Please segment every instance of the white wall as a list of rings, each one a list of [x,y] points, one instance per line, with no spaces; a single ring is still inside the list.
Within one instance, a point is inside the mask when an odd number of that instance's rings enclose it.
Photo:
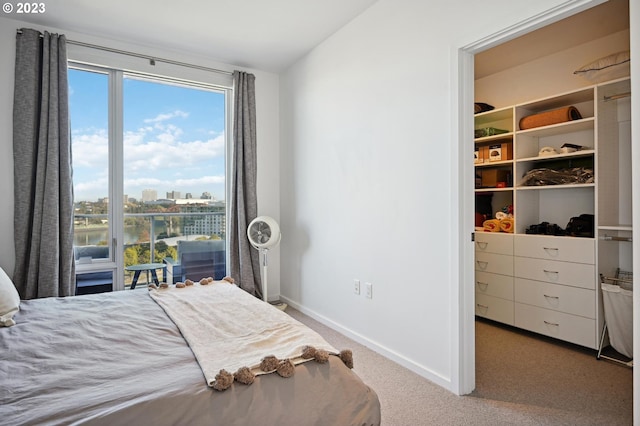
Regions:
[[[0,215],[0,266],[6,271],[8,275],[12,276],[15,263],[14,236],[13,221],[14,216],[13,169],[12,127],[13,107],[13,83],[15,60],[15,26],[5,19],[0,18],[0,50],[2,58],[0,62],[0,198],[4,206]]]
[[[281,133],[282,141],[281,204],[283,235],[281,296],[296,307],[457,393],[458,346],[463,337],[458,334],[458,227],[457,124],[453,111],[457,106],[457,49],[565,2],[558,0],[531,2],[493,0],[433,2],[405,0],[381,0],[285,72],[281,79]],[[373,299],[353,293],[353,278],[373,283]]]
[[[123,43],[76,33],[56,28],[45,28],[22,22],[0,18],[0,51],[2,58],[0,62],[0,197],[4,205],[0,219],[0,265],[11,277],[15,263],[15,254],[13,240],[13,163],[12,134],[15,34],[17,29],[23,27],[32,28],[65,34],[68,39],[177,61],[229,71],[239,69],[253,73],[256,77],[257,126],[258,138],[258,200],[259,214],[268,214],[279,220],[280,216],[279,191],[279,111],[278,107],[279,87],[279,75],[219,63],[207,58],[187,55],[181,52],[169,51],[154,47],[137,45],[133,43]],[[279,293],[280,272],[279,263],[279,248],[271,250],[269,258],[269,295],[274,299]],[[151,67],[142,60],[137,60],[140,64],[135,64],[136,60],[131,60],[131,67],[157,73],[172,72],[179,72],[183,78],[189,78],[193,74],[187,69],[176,71],[175,67],[166,66],[160,63],[155,67]],[[69,55],[77,55],[83,50],[75,46],[69,45]],[[212,81],[220,76],[213,74]]]
[[[640,57],[640,26],[636,23],[640,23],[640,5],[638,1],[630,1],[630,18],[631,26],[630,33],[632,57],[635,59],[631,61],[631,73],[632,77],[631,84],[632,96],[631,100],[632,118],[632,137],[636,142],[636,148],[632,147],[632,164],[636,165],[640,164],[640,149],[637,149],[637,142],[640,135],[640,95],[640,79],[636,78],[640,75],[640,63],[636,58]],[[632,190],[633,250],[636,254],[633,259],[633,267],[635,271],[640,271],[640,256],[636,255],[640,252],[640,167],[635,166],[632,170]],[[636,308],[640,305],[640,292],[635,291],[633,296],[634,316],[634,342],[633,347],[634,354],[640,353],[640,310]],[[640,372],[639,368],[634,368],[633,378],[634,396],[634,413],[640,413],[640,392],[636,391],[640,388]],[[635,414],[634,424],[639,424],[639,415]]]

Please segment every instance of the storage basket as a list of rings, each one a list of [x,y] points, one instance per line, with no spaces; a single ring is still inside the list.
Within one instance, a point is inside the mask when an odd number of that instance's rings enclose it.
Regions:
[[[611,346],[619,353],[633,359],[633,303],[632,280],[632,273],[618,270],[615,278],[601,277],[602,282],[601,285],[603,297],[604,312],[605,320]]]

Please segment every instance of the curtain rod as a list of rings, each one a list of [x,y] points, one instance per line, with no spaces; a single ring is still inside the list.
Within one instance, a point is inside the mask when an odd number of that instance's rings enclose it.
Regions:
[[[148,60],[151,65],[155,65],[156,62],[160,62],[168,64],[180,66],[211,72],[228,75],[232,75],[233,72],[197,65],[146,55],[128,51],[106,47],[67,39],[67,44],[78,45],[76,46],[86,47],[109,52]],[[22,34],[22,30],[18,29],[16,34]],[[43,37],[41,33],[40,37]]]

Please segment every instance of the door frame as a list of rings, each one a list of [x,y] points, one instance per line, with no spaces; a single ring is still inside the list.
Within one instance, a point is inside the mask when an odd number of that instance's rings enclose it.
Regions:
[[[454,127],[452,131],[453,140],[452,147],[452,182],[458,186],[457,196],[452,197],[452,211],[458,211],[457,237],[454,241],[452,255],[454,260],[452,274],[453,282],[457,280],[458,286],[452,290],[452,327],[458,330],[458,334],[452,340],[452,391],[460,395],[470,394],[475,388],[475,332],[474,245],[472,241],[474,205],[474,169],[472,159],[474,143],[473,132],[474,120],[472,107],[474,100],[474,54],[481,52],[605,2],[607,0],[572,0],[530,17],[490,35],[481,38],[467,44],[456,47],[452,55],[452,98]],[[637,189],[639,185],[634,185],[634,200]]]

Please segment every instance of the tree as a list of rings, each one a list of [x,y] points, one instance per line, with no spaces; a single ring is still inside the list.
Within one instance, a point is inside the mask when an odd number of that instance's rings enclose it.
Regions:
[[[138,255],[137,246],[130,246],[125,249],[124,254],[124,261],[125,267],[128,266],[134,265],[139,263],[138,260]]]
[[[149,242],[150,240],[150,235],[148,230],[144,229],[140,232],[137,243],[142,243]]]

